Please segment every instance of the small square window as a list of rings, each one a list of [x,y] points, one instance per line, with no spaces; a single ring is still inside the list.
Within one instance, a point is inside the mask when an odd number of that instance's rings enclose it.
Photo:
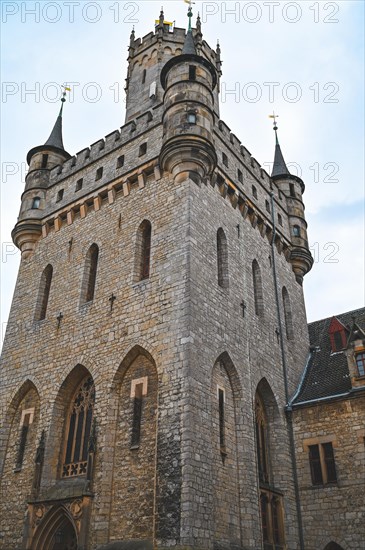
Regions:
[[[101,179],[103,175],[103,167],[99,167],[96,172],[95,182],[96,181],[97,181]]]
[[[243,176],[242,172],[238,169],[238,181],[241,183],[243,183]]]
[[[188,123],[192,125],[195,125],[196,123],[196,114],[194,112],[190,112],[189,114],[188,112]]]
[[[32,205],[32,209],[39,209],[40,205],[40,199],[41,201],[40,197],[34,197],[33,200]]]
[[[226,166],[228,169],[228,158],[226,154],[224,153],[222,153],[222,161],[225,167]]]
[[[120,168],[124,166],[124,155],[122,155],[118,157],[117,162],[117,168]]]
[[[252,193],[253,197],[257,199],[258,197],[257,190],[255,186],[252,186]]]
[[[146,154],[147,150],[147,142],[146,142],[142,144],[141,143],[139,150],[139,156],[142,156]]]
[[[83,178],[79,178],[81,179],[77,180],[75,188],[75,192],[77,192],[81,190],[83,186]]]
[[[56,202],[60,202],[63,198],[64,193],[64,189],[62,189],[58,191],[56,199]]]

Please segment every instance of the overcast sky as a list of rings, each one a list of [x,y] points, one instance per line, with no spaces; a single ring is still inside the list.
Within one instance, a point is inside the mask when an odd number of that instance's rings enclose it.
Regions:
[[[279,138],[289,169],[303,178],[307,189],[304,196],[309,239],[316,262],[304,282],[308,321],[315,320],[364,306],[364,38],[363,34],[364,2],[347,0],[334,2],[315,1],[197,2],[194,6],[194,18],[199,9],[202,18],[204,39],[213,47],[219,38],[222,52],[223,66],[221,101],[221,117],[263,167],[270,172],[274,151],[274,135],[269,115],[274,109],[279,115]],[[161,1],[74,1],[2,1],[2,35],[1,164],[2,170],[1,203],[1,324],[3,337],[21,254],[12,245],[10,233],[17,220],[26,167],[26,154],[33,147],[45,142],[55,121],[59,108],[59,91],[55,84],[72,83],[72,95],[65,107],[63,123],[65,148],[72,155],[124,124],[124,85],[129,37],[133,24],[138,38],[152,31],[161,7]],[[182,1],[164,0],[165,20],[174,21],[179,28],[187,25],[187,5]]]

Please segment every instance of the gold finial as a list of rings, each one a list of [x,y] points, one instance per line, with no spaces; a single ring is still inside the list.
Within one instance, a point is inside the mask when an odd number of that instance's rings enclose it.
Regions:
[[[279,116],[278,114],[277,116],[273,110],[273,114],[268,116],[270,117],[268,118],[272,118],[274,120],[273,123],[274,127],[274,131],[277,131],[278,127],[277,126],[277,120],[276,120]]]

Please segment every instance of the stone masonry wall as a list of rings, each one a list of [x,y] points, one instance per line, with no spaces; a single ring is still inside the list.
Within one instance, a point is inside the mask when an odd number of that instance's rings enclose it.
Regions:
[[[323,550],[328,543],[332,541],[338,544],[345,550],[359,550],[363,545],[365,539],[364,516],[365,510],[363,492],[365,481],[365,450],[364,446],[365,436],[364,422],[365,412],[365,398],[360,396],[356,398],[317,404],[303,408],[295,408],[293,414],[300,494],[306,550]],[[337,483],[321,486],[313,486],[310,473],[308,445],[320,444],[332,441],[336,467]]]

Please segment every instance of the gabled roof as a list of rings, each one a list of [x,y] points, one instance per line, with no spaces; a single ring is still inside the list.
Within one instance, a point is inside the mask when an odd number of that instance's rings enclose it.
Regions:
[[[303,377],[296,394],[291,404],[296,405],[309,401],[333,397],[350,392],[352,388],[350,375],[345,351],[332,352],[329,329],[336,325],[346,327],[346,337],[348,344],[355,338],[364,338],[365,322],[365,308],[362,308],[308,324],[311,353]]]

